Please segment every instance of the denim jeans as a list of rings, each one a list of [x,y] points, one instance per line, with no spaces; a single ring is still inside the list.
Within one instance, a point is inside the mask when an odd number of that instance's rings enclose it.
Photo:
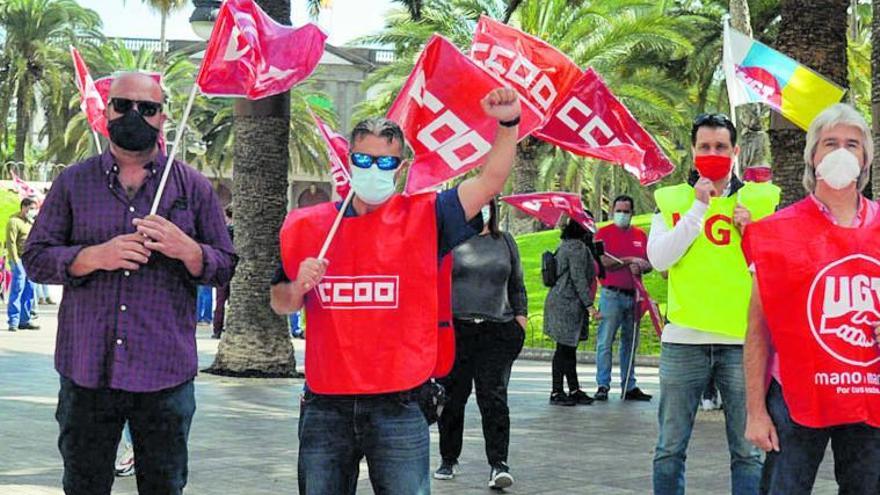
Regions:
[[[212,310],[213,304],[213,287],[201,285],[198,287],[197,308],[197,322],[212,322],[213,316]]]
[[[762,464],[761,452],[744,438],[745,422],[745,389],[742,362],[743,348],[737,345],[693,345],[662,343],[659,374],[660,381],[659,436],[653,463],[653,492],[658,495],[680,495],[685,493],[685,464],[687,450],[701,396],[710,378],[714,378],[717,387],[723,397],[728,447],[731,459],[731,494],[736,495],[753,495],[758,493]]]
[[[864,424],[854,424],[823,428],[809,428],[796,424],[792,419],[778,383],[773,381],[767,394],[767,407],[777,431],[781,451],[769,453],[764,467],[765,493],[772,495],[782,495],[811,492],[818,469],[830,440],[834,459],[835,478],[839,487],[839,493],[846,495],[877,495],[880,491],[880,475],[877,470],[880,465],[880,428],[874,428]]]
[[[510,421],[507,394],[512,365],[522,348],[525,336],[523,328],[514,320],[507,322],[484,321],[480,323],[456,319],[454,325],[456,333],[456,353],[454,365],[449,375],[440,381],[446,388],[448,400],[438,421],[440,450],[443,461],[457,462],[462,450],[465,414],[465,407],[474,385],[476,389],[476,398],[482,420],[482,426],[487,461],[491,466],[508,460],[510,433]]]
[[[366,457],[373,491],[377,495],[430,495],[429,466],[429,429],[418,403],[399,394],[389,394],[367,398],[327,397],[306,391],[301,402],[298,434],[299,438],[298,477],[300,495],[350,495],[356,493],[360,459]]]
[[[609,290],[603,287],[600,293],[599,309],[601,316],[597,333],[596,361],[597,371],[597,386],[610,388],[612,361],[612,348],[618,328],[620,331],[619,360],[620,375],[619,379],[621,384],[629,376],[625,391],[630,391],[636,387],[636,380],[634,374],[634,367],[631,362],[634,336],[634,297],[626,294]]]
[[[35,296],[35,284],[28,279],[23,265],[20,261],[12,265],[12,278],[8,303],[8,326],[11,328],[17,328],[21,325],[26,325],[30,320],[30,314],[34,304]]]
[[[187,441],[195,406],[193,381],[157,392],[135,393],[111,389],[91,389],[78,386],[62,376],[56,415],[60,430],[58,444],[64,463],[63,486],[66,495],[110,495],[114,477],[114,464],[124,422],[129,421],[135,453],[135,469],[139,495],[180,495],[186,485],[188,456]]]

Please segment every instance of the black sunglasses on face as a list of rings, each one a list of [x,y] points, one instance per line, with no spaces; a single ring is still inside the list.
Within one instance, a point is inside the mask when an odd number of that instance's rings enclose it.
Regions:
[[[152,117],[161,112],[162,108],[162,103],[147,101],[134,100],[115,97],[110,99],[110,103],[116,112],[121,114],[128,113],[134,106],[142,117]]]
[[[708,124],[719,127],[726,126],[733,123],[727,115],[720,113],[704,113],[699,115],[694,119],[693,124],[694,127],[700,127]]]

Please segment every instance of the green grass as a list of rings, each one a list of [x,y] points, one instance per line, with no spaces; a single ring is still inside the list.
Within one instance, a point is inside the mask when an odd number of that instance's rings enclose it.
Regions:
[[[554,348],[554,343],[545,336],[542,331],[544,302],[549,289],[543,285],[541,275],[541,254],[547,250],[554,251],[559,243],[559,230],[553,230],[523,235],[516,238],[521,257],[528,298],[529,322],[525,346],[533,348]],[[640,341],[638,353],[644,355],[660,355],[660,343],[651,324],[650,319],[646,314],[640,324]],[[644,277],[646,288],[653,298],[660,306],[661,314],[665,313],[666,293],[666,281],[654,271]],[[598,321],[590,321],[590,338],[580,344],[579,350],[594,351]],[[652,214],[633,217],[633,224],[648,232]]]

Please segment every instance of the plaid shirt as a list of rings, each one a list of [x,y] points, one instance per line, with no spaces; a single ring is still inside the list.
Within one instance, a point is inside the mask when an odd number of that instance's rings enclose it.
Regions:
[[[149,262],[138,270],[97,271],[77,279],[68,274],[68,268],[81,249],[103,243],[117,236],[136,232],[131,220],[148,215],[166,160],[162,156],[147,165],[149,176],[131,200],[118,179],[118,167],[109,151],[67,168],[54,182],[28,239],[23,259],[29,278],[39,283],[64,284],[64,296],[60,306],[55,358],[56,368],[61,375],[84,387],[118,389],[133,392],[147,392],[169,388],[190,380],[197,374],[196,325],[196,285],[224,285],[231,279],[237,260],[227,230],[222,209],[209,181],[193,169],[180,162],[174,162],[158,212],[201,245],[204,259],[202,277],[191,276],[182,262],[154,252]]]

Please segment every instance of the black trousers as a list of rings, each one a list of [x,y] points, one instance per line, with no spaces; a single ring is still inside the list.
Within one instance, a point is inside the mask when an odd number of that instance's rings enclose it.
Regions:
[[[569,392],[573,392],[579,389],[579,385],[576,368],[576,347],[561,344],[557,343],[556,349],[552,361],[552,393],[563,392],[563,377],[567,380]]]
[[[447,389],[448,401],[438,421],[441,457],[444,461],[455,462],[461,454],[463,437],[465,406],[472,391],[472,384],[476,385],[476,397],[482,419],[482,426],[487,459],[490,465],[507,460],[510,434],[510,423],[507,399],[507,391],[512,365],[522,348],[525,335],[521,326],[514,320],[503,323],[485,321],[480,323],[461,320],[454,320],[456,335],[456,354],[453,370],[441,382]]]
[[[110,495],[114,477],[114,463],[123,425],[128,419],[131,430],[135,455],[135,468],[138,490],[141,495],[181,495],[187,480],[187,439],[195,407],[193,380],[172,388],[148,393],[135,393],[109,389],[90,389],[79,386],[62,376],[56,415],[60,430],[58,444],[64,463],[63,486],[66,495]]]

